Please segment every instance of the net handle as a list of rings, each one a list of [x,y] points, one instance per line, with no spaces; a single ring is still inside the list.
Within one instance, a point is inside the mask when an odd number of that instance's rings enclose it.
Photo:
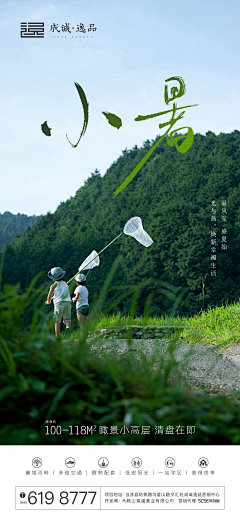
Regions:
[[[92,259],[85,265],[85,267],[95,260],[95,258],[96,258],[104,251],[115,241],[125,232],[122,232],[106,246]],[[71,282],[80,271],[79,271],[66,283],[69,284]]]

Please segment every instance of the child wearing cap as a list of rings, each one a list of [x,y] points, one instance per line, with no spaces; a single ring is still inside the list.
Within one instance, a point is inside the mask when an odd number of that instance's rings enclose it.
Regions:
[[[75,296],[72,299],[73,302],[76,302],[76,313],[80,328],[82,337],[84,336],[85,325],[87,321],[89,313],[88,295],[88,291],[86,287],[85,288],[86,278],[84,274],[78,274],[75,278],[75,280],[77,284],[77,286],[74,292]]]
[[[68,284],[62,279],[65,275],[65,271],[59,267],[54,267],[48,272],[48,277],[54,281],[50,288],[45,304],[50,304],[53,298],[54,308],[55,330],[56,337],[60,331],[60,326],[62,318],[66,326],[66,330],[70,328],[71,320],[71,299]]]

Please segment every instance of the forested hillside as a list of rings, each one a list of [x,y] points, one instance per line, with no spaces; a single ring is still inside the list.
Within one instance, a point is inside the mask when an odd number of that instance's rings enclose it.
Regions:
[[[39,282],[45,280],[48,286],[46,275],[51,266],[60,266],[67,271],[66,280],[73,276],[83,259],[94,249],[98,251],[121,232],[127,220],[136,215],[142,218],[144,227],[155,242],[147,250],[132,238],[123,235],[102,254],[100,266],[94,269],[89,275],[87,284],[91,303],[99,296],[104,281],[118,253],[122,254],[122,263],[114,278],[114,288],[109,294],[107,303],[117,301],[121,294],[120,286],[136,286],[138,282],[148,281],[140,294],[137,312],[142,314],[147,297],[151,295],[151,314],[168,312],[173,303],[164,293],[163,284],[172,284],[176,289],[176,294],[185,289],[185,294],[176,312],[189,315],[200,311],[203,306],[202,281],[205,280],[205,307],[235,300],[240,294],[240,131],[235,131],[230,134],[216,135],[210,131],[204,136],[197,134],[190,150],[183,155],[174,148],[170,148],[164,140],[130,184],[114,199],[113,192],[146,154],[153,142],[146,141],[141,149],[136,146],[130,151],[124,150],[119,158],[112,164],[102,178],[96,171],[69,201],[60,204],[55,213],[40,218],[32,229],[27,229],[23,235],[15,239],[7,246],[3,270],[3,281],[9,283],[21,283],[22,288],[26,288],[36,274],[41,271],[45,272]],[[211,230],[216,231],[216,276],[211,276]],[[115,307],[125,313],[129,311],[130,295]],[[227,229],[227,249],[222,249],[222,228]],[[222,201],[226,201],[226,222],[222,221]],[[211,221],[213,200],[216,204],[216,222]]]
[[[18,235],[22,235],[25,230],[29,227],[32,227],[36,222],[39,217],[33,216],[28,216],[24,214],[19,213],[15,215],[10,212],[4,212],[2,215],[0,212],[0,250],[6,244],[12,240],[14,236]]]

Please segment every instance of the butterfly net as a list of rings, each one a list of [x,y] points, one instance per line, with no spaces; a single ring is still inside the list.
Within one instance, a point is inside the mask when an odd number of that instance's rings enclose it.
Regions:
[[[131,236],[137,240],[139,242],[146,247],[149,247],[153,242],[153,241],[146,231],[143,228],[142,221],[140,217],[132,217],[126,224],[124,228],[124,233]]]
[[[92,251],[89,256],[85,259],[78,269],[78,271],[87,270],[85,269],[89,270],[92,269],[100,264],[100,259],[97,252],[96,251]]]

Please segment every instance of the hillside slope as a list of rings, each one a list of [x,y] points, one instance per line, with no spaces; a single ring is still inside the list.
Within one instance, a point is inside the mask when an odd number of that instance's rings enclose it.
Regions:
[[[205,306],[233,300],[240,295],[240,212],[239,208],[240,194],[240,131],[235,131],[230,134],[216,135],[210,131],[204,136],[196,134],[192,148],[185,154],[179,154],[175,148],[171,148],[163,141],[134,179],[117,197],[113,198],[114,191],[139,162],[153,144],[146,140],[142,148],[135,147],[129,151],[125,150],[119,158],[112,164],[103,177],[96,173],[77,191],[76,195],[60,205],[55,212],[40,218],[32,229],[27,229],[21,237],[16,238],[7,246],[3,271],[3,282],[20,283],[24,289],[39,271],[47,272],[51,267],[60,265],[67,271],[66,280],[74,275],[83,259],[94,249],[98,251],[122,231],[127,220],[136,214],[142,218],[144,227],[154,241],[152,246],[146,249],[130,237],[123,235],[101,256],[100,266],[91,272],[88,279],[88,286],[91,302],[99,296],[104,281],[118,253],[122,254],[122,263],[114,278],[114,289],[108,293],[108,304],[117,302],[122,290],[120,286],[134,285],[149,280],[140,294],[137,312],[142,314],[147,297],[151,294],[151,312],[157,314],[168,312],[174,303],[164,293],[168,283],[176,287],[176,295],[184,288],[185,294],[177,309],[178,314],[190,314],[198,312],[203,306],[202,293],[202,279],[205,279]],[[211,276],[211,232],[216,229],[216,276]],[[114,309],[129,312],[130,296],[126,296]],[[222,228],[227,229],[227,249],[222,249]],[[226,221],[222,222],[222,201],[226,201]],[[216,204],[216,222],[211,221],[213,200]],[[44,274],[41,280],[47,280]]]
[[[36,222],[39,217],[35,216],[28,216],[24,214],[13,214],[7,211],[2,214],[0,212],[0,249],[2,249],[4,245],[8,243],[17,235],[22,235],[27,228],[33,226]]]

